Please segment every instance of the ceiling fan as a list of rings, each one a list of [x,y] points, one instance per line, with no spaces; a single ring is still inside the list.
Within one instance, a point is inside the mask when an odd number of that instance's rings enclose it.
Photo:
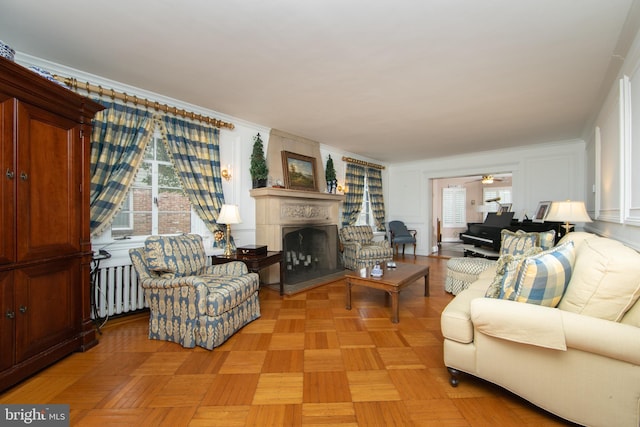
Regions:
[[[505,180],[503,178],[495,177],[492,175],[487,174],[489,175],[482,175],[482,177],[478,179],[469,182],[477,182],[479,181],[483,183],[481,184],[491,184],[497,181],[501,181]]]

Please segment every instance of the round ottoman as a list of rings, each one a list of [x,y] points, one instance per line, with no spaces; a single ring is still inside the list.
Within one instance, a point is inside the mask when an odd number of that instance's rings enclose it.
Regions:
[[[468,287],[472,283],[477,280],[479,275],[488,268],[496,266],[496,261],[483,258],[471,257],[456,257],[448,260],[447,265],[447,271],[445,283],[445,291],[456,295],[460,292]]]

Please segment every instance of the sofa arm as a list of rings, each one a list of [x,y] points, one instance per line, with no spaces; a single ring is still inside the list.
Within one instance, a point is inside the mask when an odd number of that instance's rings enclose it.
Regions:
[[[640,328],[634,326],[564,311],[559,309],[511,301],[487,298],[477,298],[470,302],[471,319],[477,332],[494,337],[516,342],[559,350],[575,349],[634,364],[640,366]]]
[[[470,306],[471,320],[476,330],[483,334],[510,341],[558,350],[567,350],[562,320],[562,314],[558,309],[506,300],[487,298],[478,298],[471,301]]]
[[[560,310],[566,338],[567,346],[573,348],[607,357],[624,361],[640,366],[640,328],[630,325]]]

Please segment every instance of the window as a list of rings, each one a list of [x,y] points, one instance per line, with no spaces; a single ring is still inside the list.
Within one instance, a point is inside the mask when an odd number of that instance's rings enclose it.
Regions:
[[[363,200],[360,212],[356,225],[369,225],[373,227],[375,225],[375,221],[371,207],[367,181],[365,176]]]
[[[115,217],[111,227],[112,237],[133,236],[142,236],[156,234],[172,234],[191,231],[191,208],[187,196],[183,193],[179,179],[167,152],[159,130],[157,128],[146,150],[143,161],[121,210]]]
[[[499,203],[512,203],[512,187],[490,187],[483,189],[483,200],[487,200],[494,199],[499,197],[500,199]],[[499,208],[498,203],[494,202],[483,202],[486,207],[486,212],[498,212]]]
[[[463,228],[467,226],[466,221],[466,189],[462,187],[450,187],[448,188],[443,188],[442,223],[442,228]]]

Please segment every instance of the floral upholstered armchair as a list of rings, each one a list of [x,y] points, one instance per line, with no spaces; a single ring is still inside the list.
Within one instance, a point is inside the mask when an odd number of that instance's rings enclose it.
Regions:
[[[345,226],[340,229],[339,237],[343,250],[343,259],[345,268],[355,270],[365,267],[371,267],[377,262],[384,262],[393,260],[393,250],[387,240],[379,241],[375,241],[371,227],[366,225],[361,226]]]
[[[258,295],[259,285],[259,276],[255,273],[249,273],[245,264],[237,261],[212,266],[208,266],[201,236],[191,234],[176,236],[151,236],[145,240],[145,247],[130,249],[129,254],[150,307],[149,338],[175,342],[189,348],[197,345],[210,350],[220,345],[245,325],[259,317],[260,311]]]

